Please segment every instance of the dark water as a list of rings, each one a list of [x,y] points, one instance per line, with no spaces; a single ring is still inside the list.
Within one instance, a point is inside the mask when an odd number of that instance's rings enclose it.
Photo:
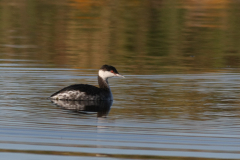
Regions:
[[[55,159],[60,160],[91,159],[191,159],[195,158],[204,159],[240,159],[240,73],[240,46],[238,42],[240,36],[239,1],[232,1],[224,0],[218,1],[210,0],[196,1],[150,0],[146,1],[134,0],[130,1],[110,0],[91,1],[77,0],[60,0],[56,1],[36,0],[29,1],[19,0],[2,0],[0,4],[0,84],[1,91],[0,100],[0,159],[14,160],[19,159]],[[113,64],[126,79],[115,78],[109,79],[114,98],[113,104],[84,104],[80,103],[54,104],[48,98],[51,94],[65,86],[76,83],[85,83],[97,85],[97,71],[104,64]]]

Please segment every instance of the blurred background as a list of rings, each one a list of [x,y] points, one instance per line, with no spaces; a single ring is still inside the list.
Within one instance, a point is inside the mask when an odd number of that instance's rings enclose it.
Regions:
[[[99,159],[109,160],[122,159],[188,159],[240,159],[240,99],[240,47],[239,43],[240,35],[240,0],[234,0],[63,0],[0,0],[0,86],[1,90],[0,101],[0,157],[10,160],[21,159],[51,159],[66,160],[82,159],[86,160]],[[114,99],[111,109],[100,113],[80,113],[68,110],[62,106],[56,106],[47,99],[50,95],[63,87],[76,83],[85,83],[97,86],[97,70],[104,64],[113,65],[126,79],[109,79]]]
[[[92,0],[52,0],[51,2],[46,0],[2,0],[0,5],[1,9],[0,24],[1,44],[1,57],[8,59],[14,58],[21,59],[40,60],[44,63],[50,64],[54,67],[87,68],[99,68],[103,64],[114,64],[122,67],[132,74],[186,73],[199,72],[207,72],[227,68],[239,68],[239,46],[238,42],[240,34],[239,29],[240,23],[238,20],[239,14],[239,1],[235,0],[204,0],[200,1],[190,0],[103,0],[96,1]]]

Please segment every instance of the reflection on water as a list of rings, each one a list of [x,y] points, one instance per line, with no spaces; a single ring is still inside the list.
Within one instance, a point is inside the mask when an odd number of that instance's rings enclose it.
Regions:
[[[204,0],[198,1],[186,0],[182,1],[166,0],[101,0],[97,1],[75,0],[54,0],[50,1],[42,0],[1,0],[0,5],[0,86],[1,90],[0,101],[0,157],[10,160],[21,159],[149,159],[184,159],[183,157],[202,159],[240,159],[240,99],[240,77],[239,73],[240,63],[240,47],[239,43],[240,35],[239,7],[240,2],[236,0]],[[112,79],[110,84],[114,97],[113,104],[84,104],[80,102],[56,101],[54,106],[46,97],[58,89],[71,84],[80,83],[97,85],[97,70],[104,64],[113,64],[127,76],[124,81]]]
[[[95,69],[104,64],[114,64],[117,68],[121,67],[132,74],[136,74],[183,73],[205,71],[209,72],[221,68],[227,68],[240,67],[239,48],[238,41],[240,34],[239,28],[240,24],[237,18],[240,13],[239,6],[239,1],[221,0],[222,1],[210,0],[195,1],[189,0],[182,1],[166,0],[137,0],[133,1],[123,0],[108,1],[102,0],[98,1],[66,0],[50,1],[41,1],[5,0],[0,6],[1,10],[0,17],[0,25],[1,29],[0,46],[1,57],[5,59],[22,59],[41,60],[45,64],[52,64],[52,66],[69,67],[89,69]]]
[[[83,70],[47,68],[36,68],[39,64],[30,65],[26,68],[27,61],[23,61],[17,66],[13,63],[4,63],[5,65],[0,67],[2,73],[0,86],[2,93],[0,101],[0,155],[14,159],[20,154],[23,159],[27,157],[34,157],[34,159],[41,159],[41,157],[56,157],[64,155],[83,157],[96,158],[103,156],[114,159],[149,159],[164,159],[164,156],[174,156],[174,160],[184,157],[240,159],[239,138],[240,125],[239,120],[239,99],[240,75],[230,72],[210,74],[178,74],[156,75],[128,75],[123,82],[116,79],[109,79],[114,97],[113,104],[103,101],[99,103],[92,101],[87,102],[81,101],[54,101],[58,107],[52,105],[48,98],[53,91],[60,87],[75,83],[89,83],[97,85],[96,70],[92,73],[88,70]],[[99,115],[93,114],[82,114],[95,112]],[[6,153],[11,151],[11,155]]]
[[[97,112],[97,117],[106,117],[109,111],[110,111],[110,107],[112,106],[112,101],[77,101],[59,100],[51,100],[54,104],[64,109],[65,109],[77,112],[84,113],[93,112]]]

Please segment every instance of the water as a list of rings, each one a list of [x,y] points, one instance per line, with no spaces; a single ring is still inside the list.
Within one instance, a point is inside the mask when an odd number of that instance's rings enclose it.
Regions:
[[[0,86],[1,90],[0,101],[0,159],[12,160],[17,159],[56,159],[60,160],[91,159],[180,159],[240,159],[240,119],[240,76],[239,72],[240,64],[238,40],[240,36],[238,19],[239,11],[239,1],[174,1],[170,0],[152,1],[96,1],[64,0],[53,1],[37,0],[28,1],[18,0],[9,0],[0,2]],[[125,78],[113,78],[109,80],[114,98],[113,103],[90,104],[76,103],[61,103],[51,102],[48,98],[51,94],[68,85],[78,83],[97,85],[97,70],[104,64],[113,64]]]
[[[166,156],[189,157],[218,158],[239,158],[240,144],[239,132],[240,128],[239,117],[239,99],[240,75],[234,73],[218,72],[220,73],[188,74],[146,75],[126,75],[126,79],[111,79],[110,82],[115,100],[107,113],[99,116],[98,112],[79,112],[62,108],[51,103],[48,96],[63,86],[76,82],[87,82],[97,85],[96,77],[97,71],[56,68],[34,68],[39,64],[31,65],[29,61],[21,61],[22,64],[15,65],[16,60],[12,59],[5,63],[2,59],[1,72],[1,86],[2,92],[1,96],[0,131],[0,155],[13,159],[19,156],[25,159],[49,157],[57,158],[61,155],[69,155],[68,159],[74,159],[79,156],[89,159],[100,156],[109,157],[109,159],[134,158],[142,159],[149,158],[162,158]]]

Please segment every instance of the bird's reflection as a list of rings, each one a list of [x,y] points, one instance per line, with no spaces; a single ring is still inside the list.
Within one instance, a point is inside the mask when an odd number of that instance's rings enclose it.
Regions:
[[[75,112],[84,113],[93,112],[97,112],[97,117],[106,117],[108,114],[112,105],[112,101],[77,101],[59,100],[51,100],[54,104],[64,109],[70,110]]]

